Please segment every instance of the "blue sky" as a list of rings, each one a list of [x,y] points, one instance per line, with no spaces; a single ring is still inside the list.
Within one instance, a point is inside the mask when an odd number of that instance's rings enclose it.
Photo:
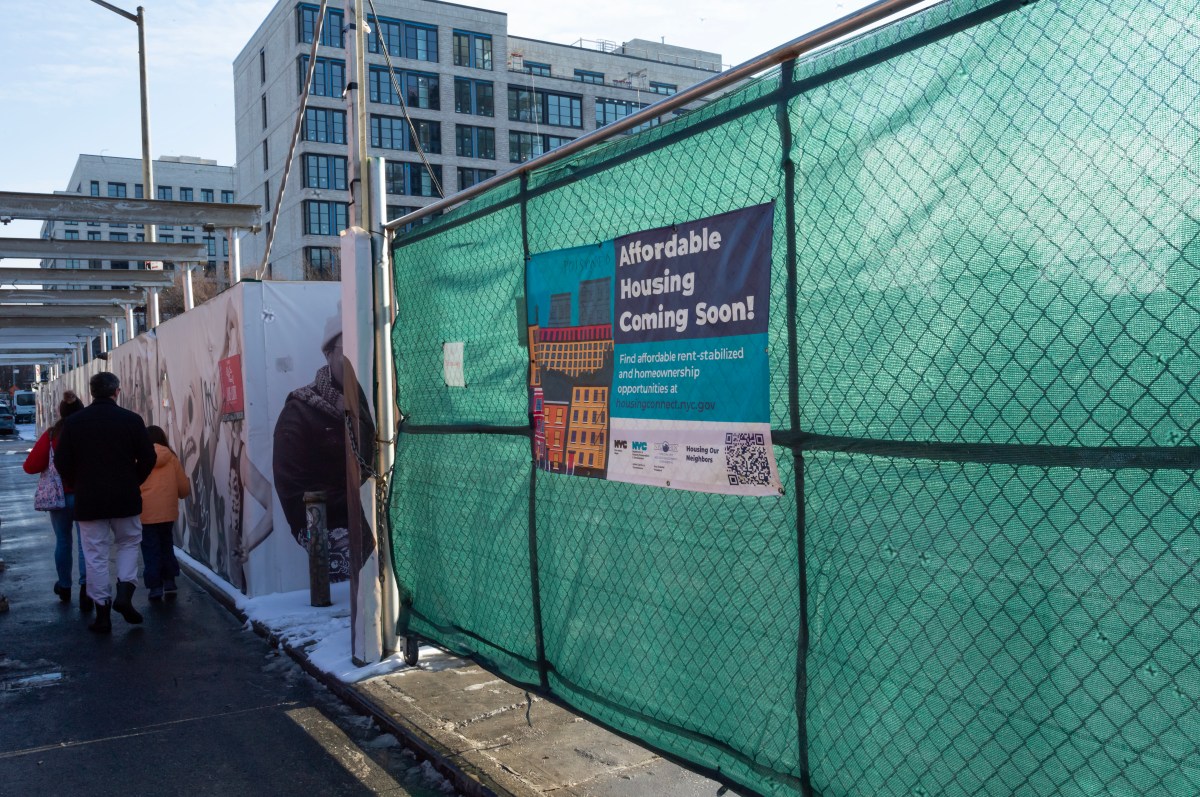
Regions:
[[[89,0],[43,0],[39,2],[6,3],[0,31],[0,60],[6,80],[0,81],[0,104],[5,122],[0,127],[0,190],[46,193],[65,189],[78,153],[141,158],[136,25]],[[275,0],[140,0],[146,13],[152,156],[191,155],[214,159],[225,166],[235,164],[232,62]],[[554,5],[555,14],[547,14],[545,0],[482,0],[463,4],[508,12],[510,34],[571,44],[580,39],[664,39],[668,43],[721,53],[726,64],[738,64],[867,4],[856,0],[667,0],[661,3],[627,0],[600,3],[565,0]],[[0,228],[0,237],[37,237],[40,223],[16,222]],[[111,0],[114,5],[135,13],[139,0]]]

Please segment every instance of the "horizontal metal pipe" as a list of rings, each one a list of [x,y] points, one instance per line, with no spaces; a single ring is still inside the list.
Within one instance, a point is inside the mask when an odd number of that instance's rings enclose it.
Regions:
[[[742,80],[836,40],[844,37],[924,1],[920,0],[881,0],[875,3],[701,82],[680,91],[632,114],[589,133],[505,172],[386,223],[385,230],[396,230],[432,214],[467,201],[526,173],[565,158],[694,101],[730,87]]]

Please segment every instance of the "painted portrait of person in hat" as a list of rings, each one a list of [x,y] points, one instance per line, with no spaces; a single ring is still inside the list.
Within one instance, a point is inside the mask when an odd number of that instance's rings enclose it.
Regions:
[[[303,497],[305,492],[322,491],[326,493],[330,552],[330,580],[335,582],[350,579],[350,561],[348,526],[346,439],[348,427],[346,418],[343,379],[345,360],[342,349],[341,305],[326,322],[321,347],[326,363],[318,369],[313,382],[289,393],[274,429],[273,472],[275,490],[293,536],[300,545],[307,548],[307,525]],[[376,433],[372,419],[364,412],[350,430],[366,449],[372,446]],[[368,406],[360,388],[360,406]]]

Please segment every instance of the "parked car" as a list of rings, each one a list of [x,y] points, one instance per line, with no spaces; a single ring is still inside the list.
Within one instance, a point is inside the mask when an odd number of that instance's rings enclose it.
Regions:
[[[0,436],[15,436],[17,432],[14,416],[7,410],[7,405],[0,407]]]
[[[13,414],[17,423],[33,423],[36,419],[36,398],[34,393],[28,390],[20,391],[15,391],[14,398]]]

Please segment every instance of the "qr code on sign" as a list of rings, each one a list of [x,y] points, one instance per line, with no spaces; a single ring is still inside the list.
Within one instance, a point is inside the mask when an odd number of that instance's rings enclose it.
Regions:
[[[760,433],[725,433],[726,466],[729,484],[733,486],[756,485],[765,485],[770,483],[770,468],[764,435]]]

